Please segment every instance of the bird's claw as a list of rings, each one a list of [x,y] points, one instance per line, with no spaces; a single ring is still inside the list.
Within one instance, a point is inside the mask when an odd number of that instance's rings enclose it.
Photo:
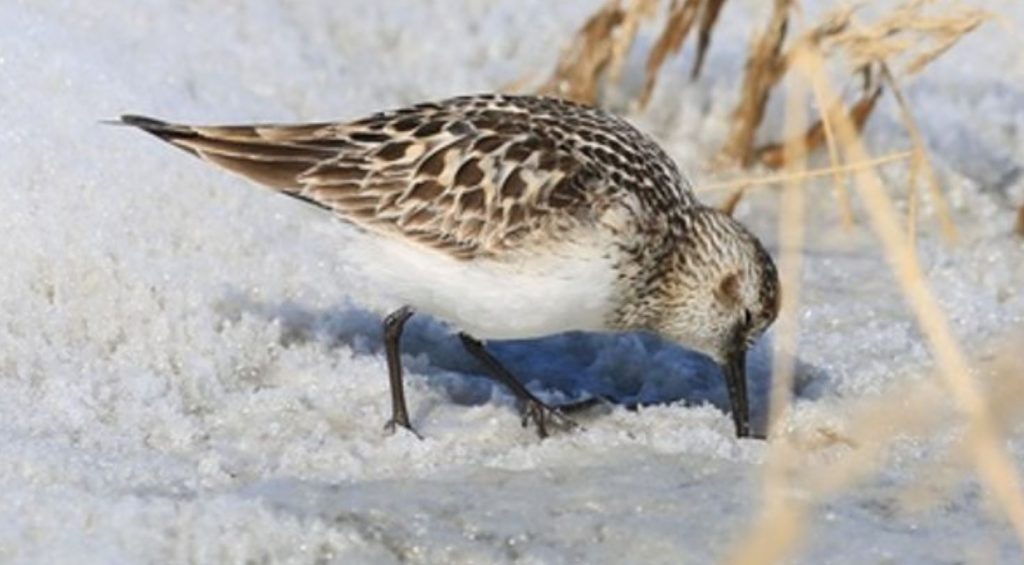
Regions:
[[[423,438],[412,426],[408,421],[404,422],[400,421],[396,418],[391,418],[384,425],[384,431],[389,435],[394,435],[399,428],[402,428],[413,434],[416,438],[422,440]]]
[[[579,429],[581,426],[573,420],[565,415],[559,407],[552,407],[536,400],[531,400],[526,402],[522,412],[522,427],[527,427],[531,421],[537,426],[537,432],[541,440],[549,436],[548,423],[552,424],[564,430],[570,430]]]

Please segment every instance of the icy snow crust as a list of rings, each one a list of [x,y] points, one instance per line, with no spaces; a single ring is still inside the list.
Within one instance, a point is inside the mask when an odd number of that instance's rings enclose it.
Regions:
[[[394,303],[334,259],[343,231],[322,214],[214,169],[135,131],[100,125],[99,120],[130,111],[193,122],[280,121],[356,118],[370,111],[455,94],[491,90],[548,67],[594,1],[245,1],[0,2],[0,162],[3,178],[0,218],[0,561],[90,563],[276,561],[522,563],[706,562],[724,557],[756,514],[763,442],[734,440],[721,380],[710,362],[644,336],[558,336],[537,342],[494,343],[494,350],[525,380],[554,401],[596,391],[630,402],[672,402],[633,413],[617,407],[584,417],[585,430],[541,441],[521,426],[510,396],[488,384],[443,324],[414,318],[406,342],[412,420],[427,439],[381,433],[389,405],[378,320]],[[1009,10],[1008,28],[990,24],[926,73],[909,91],[954,204],[963,242],[953,250],[941,246],[929,213],[920,252],[931,281],[969,352],[1024,321],[1022,242],[1008,235],[1012,203],[1024,199],[1024,91],[1022,7],[992,2],[992,9]],[[867,230],[840,232],[830,196],[814,199],[793,426],[811,428],[843,420],[848,401],[879,394],[927,363],[927,352]],[[968,481],[921,511],[904,511],[898,502],[902,487],[927,479],[915,463],[929,442],[902,441],[883,472],[818,509],[802,560],[809,563],[1020,561],[1022,555],[1008,527],[987,508],[977,484]],[[661,141],[699,183],[725,134],[752,23],[765,2],[729,3],[701,82],[688,84],[682,60],[674,62],[649,113],[630,118]],[[743,204],[738,214],[774,248],[775,197],[766,190]],[[889,102],[872,122],[868,137],[878,152],[908,146]],[[750,356],[757,419],[764,418],[770,335]],[[811,194],[831,194],[825,183]]]

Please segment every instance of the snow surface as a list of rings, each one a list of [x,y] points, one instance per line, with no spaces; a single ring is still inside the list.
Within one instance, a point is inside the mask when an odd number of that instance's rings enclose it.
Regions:
[[[662,405],[631,412],[619,407],[584,416],[585,429],[540,441],[520,424],[510,397],[484,380],[445,326],[426,318],[413,319],[406,340],[412,420],[426,438],[381,433],[389,405],[378,321],[394,303],[333,258],[344,241],[332,221],[290,200],[262,191],[131,130],[104,126],[98,121],[130,111],[193,122],[292,121],[359,117],[370,111],[447,95],[490,90],[548,69],[567,36],[598,3],[585,0],[306,1],[125,0],[63,1],[9,0],[0,4],[0,168],[2,175],[0,259],[0,562],[313,562],[701,563],[724,558],[756,516],[765,442],[734,440],[720,377],[708,361],[647,337],[565,335],[535,342],[494,343],[494,351],[531,386],[557,400],[595,392]],[[965,40],[908,89],[963,233],[956,248],[942,246],[926,201],[921,252],[930,280],[969,352],[1024,324],[1024,244],[1009,234],[1013,204],[1024,200],[1024,26],[1024,7],[992,1],[985,4],[1006,17]],[[794,429],[841,423],[851,402],[878,395],[926,365],[929,355],[868,230],[840,231],[830,196],[814,199],[805,281]],[[928,480],[932,442],[910,438],[895,445],[883,471],[818,507],[800,560],[807,563],[1020,562],[1023,555],[1011,531],[971,479],[913,511],[899,503],[905,486]],[[660,139],[699,184],[707,176],[706,164],[724,137],[752,24],[767,2],[729,2],[700,82],[685,81],[688,54],[672,63],[649,111],[631,119]],[[738,214],[774,248],[776,195],[768,189],[745,201]],[[894,105],[887,99],[867,133],[876,153],[907,147]],[[771,337],[750,356],[756,412],[764,419]],[[1019,433],[1009,444],[1020,466],[1024,461]]]

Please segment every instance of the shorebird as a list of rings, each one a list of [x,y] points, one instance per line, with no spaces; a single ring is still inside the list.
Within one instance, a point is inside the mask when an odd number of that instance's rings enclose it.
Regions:
[[[522,404],[524,425],[531,419],[543,438],[552,417],[569,423],[559,409],[541,402],[489,353],[481,340],[531,338],[569,331],[649,331],[712,358],[723,370],[737,436],[751,436],[745,365],[745,351],[775,319],[779,307],[778,274],[770,256],[756,237],[732,217],[700,203],[672,159],[651,139],[612,113],[553,98],[486,94],[420,104],[348,122],[214,126],[179,125],[137,115],[123,115],[119,123],[134,126],[216,165],[331,213],[353,230],[339,254],[405,305],[384,318],[383,326],[392,402],[388,430],[402,427],[414,432],[405,402],[399,342],[405,322],[418,310],[454,325],[466,350],[481,362],[490,377],[508,387]]]

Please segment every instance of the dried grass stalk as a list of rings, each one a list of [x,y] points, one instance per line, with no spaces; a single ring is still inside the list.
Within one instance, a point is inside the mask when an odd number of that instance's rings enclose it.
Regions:
[[[950,212],[948,203],[943,194],[933,167],[928,156],[924,138],[919,129],[908,104],[894,75],[886,64],[881,64],[881,73],[884,81],[892,91],[901,111],[901,118],[913,144],[914,156],[911,163],[910,176],[910,201],[912,205],[910,219],[912,228],[910,232],[916,235],[916,210],[918,197],[916,186],[917,177],[923,176],[928,186],[935,204],[942,231],[948,242],[955,242],[957,231]]]
[[[882,165],[912,158],[914,152],[906,151],[881,156],[864,163],[853,163],[806,171],[799,173],[785,173],[780,175],[758,176],[751,176],[732,181],[705,184],[696,188],[698,192],[722,190],[728,190],[732,191],[720,205],[719,209],[731,216],[748,189],[754,186],[767,186],[789,182],[796,177],[800,179],[810,179],[823,176],[831,176],[835,179],[843,179],[845,173],[849,173],[864,167],[878,167]]]
[[[1018,210],[1017,218],[1014,231],[1018,236],[1024,237],[1024,204]]]
[[[614,32],[624,21],[626,15],[619,0],[612,0],[592,16],[587,21],[577,33],[572,43],[563,51],[553,76],[538,91],[543,94],[554,95],[582,103],[593,105],[597,102],[601,78],[611,63],[616,53],[626,51],[629,47],[617,49],[614,39]]]
[[[612,50],[612,57],[609,66],[608,77],[611,82],[616,82],[620,80],[625,61],[629,51],[633,44],[641,22],[651,18],[655,15],[659,0],[632,0],[625,12],[621,23],[615,34]]]
[[[748,167],[753,161],[753,145],[756,132],[763,119],[765,107],[771,90],[781,78],[785,68],[782,50],[787,31],[789,11],[793,0],[774,0],[773,10],[766,28],[754,42],[748,57],[740,101],[733,115],[732,129],[720,154],[728,160],[737,161]]]
[[[880,156],[864,162],[849,163],[835,167],[829,167],[804,171],[804,172],[794,175],[801,179],[811,179],[826,176],[851,173],[863,168],[875,168],[888,164],[912,158],[913,151],[901,151]],[[703,184],[695,188],[697,192],[746,190],[754,186],[766,186],[787,183],[795,176],[789,173],[780,174],[747,176],[734,180]]]
[[[736,208],[745,194],[745,188],[738,188],[731,193],[719,206],[719,209],[726,214],[730,216],[734,216]]]
[[[989,410],[1000,434],[1006,434],[1019,424],[1024,413],[1024,381],[1019,362],[1019,344],[1024,342],[1024,335],[1017,333],[1006,338],[989,353],[990,347],[985,347],[985,360],[979,372]],[[973,465],[971,436],[966,434],[947,445],[944,453],[935,458],[939,461],[919,462],[919,474],[932,480],[915,482],[899,499],[904,505],[912,509],[922,510],[938,505],[942,499],[940,494],[951,492],[957,481],[970,471]],[[947,409],[942,415],[949,414]]]
[[[1005,390],[992,391],[1001,397],[990,403],[980,385],[973,380],[966,361],[935,298],[929,290],[910,243],[901,230],[892,202],[872,168],[864,168],[858,173],[856,186],[900,285],[936,358],[939,375],[947,385],[945,393],[925,384],[902,385],[914,390],[880,399],[866,399],[856,418],[859,448],[838,460],[830,458],[827,469],[812,463],[791,437],[773,437],[768,456],[768,467],[775,467],[767,477],[764,507],[749,535],[744,536],[730,563],[777,562],[793,555],[806,531],[810,509],[817,500],[852,485],[881,465],[888,445],[897,432],[903,434],[932,430],[937,422],[947,420],[943,403],[951,398],[968,427],[960,447],[974,465],[993,502],[1001,506],[1020,539],[1024,543],[1024,503],[1016,470],[1000,438],[1009,425],[1006,414],[1019,414],[1024,400],[1024,388],[1016,383],[1011,394]],[[860,163],[869,157],[853,121],[843,112],[833,109],[837,136],[847,157]],[[824,62],[818,50],[809,50],[805,58],[797,58],[795,67],[812,81],[819,81],[827,98],[836,96],[824,75]],[[1015,346],[1007,351],[1006,359],[1015,360],[998,382],[1020,380]],[[800,484],[802,495],[790,495],[787,484]]]
[[[831,167],[835,169],[841,165],[831,125],[826,108],[833,104],[841,104],[841,101],[826,101],[817,87],[812,89],[819,109],[820,118],[805,135],[808,143],[812,151],[819,148],[823,140],[828,147]],[[849,7],[837,11],[826,17],[814,28],[809,32],[804,34],[802,41],[816,43],[824,37],[837,33],[848,25],[853,8]],[[784,166],[782,149],[783,144],[765,144],[755,151],[755,159],[770,168],[777,169]],[[872,92],[868,87],[869,81],[865,81],[865,86],[861,101],[854,105],[851,114],[856,116],[861,128],[874,107],[880,91]],[[851,205],[841,175],[835,173],[834,180],[837,196],[840,202],[843,221],[845,225],[851,226],[853,222]],[[781,65],[780,74],[789,69],[788,59],[800,50],[793,48],[784,55]]]
[[[599,11],[592,15],[576,33],[572,42],[562,53],[554,73],[537,91],[542,94],[553,95],[594,106],[598,101],[601,85],[605,77],[614,82],[620,79],[625,60],[632,46],[641,23],[655,14],[659,0],[631,0],[625,9],[620,0],[610,0]]]
[[[848,415],[842,432],[817,428],[809,440],[792,433],[774,439],[769,456],[786,463],[791,484],[800,485],[801,494],[787,499],[779,514],[763,515],[755,531],[759,537],[745,537],[735,556],[751,556],[747,561],[733,558],[733,562],[763,563],[770,562],[766,555],[789,554],[800,540],[792,532],[802,532],[811,507],[816,503],[862,481],[884,464],[893,440],[899,437],[926,436],[950,419],[949,396],[928,379],[896,379],[897,383],[883,394],[850,402],[844,410]],[[1016,354],[1023,336],[1018,334],[1007,339],[988,356],[994,360],[982,369],[990,385],[987,391],[988,405],[1000,429],[1007,430],[1019,423],[1024,409],[1024,386]],[[948,492],[972,465],[972,449],[969,435],[950,445],[948,453],[920,464],[921,478],[899,499],[918,506],[939,503],[943,492]],[[841,444],[849,449],[835,450],[826,458],[817,457],[815,452]],[[927,491],[917,488],[927,485]]]
[[[818,149],[831,137],[831,124],[827,117],[828,111],[822,110],[822,117],[800,135],[809,152]],[[785,146],[791,142],[771,143],[760,146],[754,152],[754,160],[764,165],[770,169],[779,169],[786,165],[785,157]],[[849,111],[849,116],[859,131],[863,128],[876,103],[882,92],[882,88],[876,88],[872,91],[866,93],[857,101]],[[838,165],[838,156],[833,165]]]
[[[894,60],[905,60],[901,71],[907,75],[919,72],[963,37],[978,27],[988,17],[984,12],[974,9],[948,9],[944,15],[931,15],[924,10],[935,1],[927,0],[910,0],[869,25],[860,25],[854,18],[856,7],[845,6],[832,12],[799,40],[785,53],[781,53],[784,36],[785,15],[779,12],[780,0],[776,0],[776,7],[766,32],[752,45],[741,100],[735,112],[735,122],[728,141],[722,151],[722,156],[748,166],[758,160],[759,151],[752,148],[755,133],[761,122],[768,94],[788,68],[789,60],[804,41],[817,45],[828,55],[844,57],[853,74],[867,72],[881,65],[891,65]],[[764,163],[780,169],[781,143],[769,147]],[[821,128],[827,129],[823,121]]]
[[[644,89],[639,97],[639,105],[642,109],[647,105],[653,92],[661,67],[669,56],[680,49],[688,34],[698,14],[702,0],[672,0],[667,22],[650,53],[646,65],[646,73]]]
[[[920,197],[917,185],[917,180],[924,165],[922,161],[922,155],[919,151],[915,150],[910,163],[908,184],[907,188],[908,192],[907,215],[907,235],[909,240],[915,244],[915,251],[918,238],[918,218],[920,214]]]
[[[706,0],[703,7],[699,29],[698,42],[696,56],[691,74],[691,79],[696,79],[700,74],[707,51],[709,47],[713,30],[725,0]]]
[[[921,71],[963,37],[989,18],[987,13],[979,9],[963,7],[933,0],[909,0],[868,25],[863,25],[853,21],[854,12],[846,8],[836,11],[834,16],[838,23],[845,19],[848,24],[833,33],[822,35],[820,45],[827,54],[839,49],[849,60],[849,66],[854,69],[864,68],[874,63],[887,61],[891,66],[899,60],[905,61],[900,70],[902,75],[911,75]],[[929,13],[927,8],[936,4],[945,4],[940,15]]]
[[[840,215],[843,226],[848,229],[852,228],[854,224],[853,208],[849,192],[846,185],[846,178],[838,172],[832,175],[835,195],[840,208]],[[831,168],[836,169],[841,163],[840,155],[835,137],[834,128],[829,117],[829,112],[821,110],[819,115],[826,142]],[[812,90],[815,101],[819,109],[827,108],[830,104],[815,81]],[[854,121],[859,123],[858,128],[862,129],[865,122],[875,104],[876,96],[882,92],[879,87],[869,107],[860,111],[862,118]],[[857,113],[859,106],[855,105],[851,113]]]
[[[771,403],[772,423],[777,422],[781,414],[788,408],[790,392],[792,388],[799,326],[799,305],[805,219],[805,194],[803,188],[807,157],[811,148],[806,137],[799,135],[806,127],[804,108],[807,88],[806,81],[796,80],[788,94],[786,112],[786,130],[790,137],[784,148],[787,179],[781,196],[779,225],[780,261],[780,281],[784,291],[779,316],[775,330],[772,379]]]
[[[809,148],[806,136],[801,134],[806,128],[805,109],[807,85],[803,77],[796,77],[787,93],[785,127],[788,140],[784,148],[786,171],[790,178],[782,192],[778,225],[781,254],[779,261],[782,303],[774,332],[772,363],[772,387],[770,397],[769,438],[779,438],[778,426],[788,409],[793,380],[799,328],[799,305],[805,219],[805,202],[801,175],[804,171]],[[739,554],[734,556],[731,562],[745,564],[782,562],[791,556],[796,540],[803,536],[807,523],[802,512],[792,512],[788,499],[790,491],[789,479],[792,474],[791,461],[785,458],[769,457],[764,468],[761,517],[773,517],[772,529],[758,528]]]
[[[744,80],[730,133],[719,155],[719,161],[738,162],[745,167],[759,161],[781,169],[782,142],[755,149],[754,140],[762,121],[769,96],[787,70],[791,56],[803,41],[818,45],[827,56],[844,59],[853,74],[867,72],[881,65],[894,66],[898,60],[902,76],[919,72],[987,19],[988,15],[981,10],[943,5],[944,11],[937,16],[927,10],[934,5],[946,3],[935,0],[908,0],[865,26],[855,20],[856,6],[845,6],[831,12],[786,51],[785,46],[790,11],[796,6],[793,0],[773,0],[773,8],[766,27],[750,46]],[[570,46],[563,51],[553,76],[539,89],[541,93],[560,96],[587,104],[597,104],[604,78],[617,81],[641,23],[654,15],[659,0],[633,0],[623,9],[622,0],[610,0],[581,27]],[[659,76],[668,58],[679,51],[695,24],[698,29],[697,52],[692,74],[698,76],[725,0],[670,0],[667,21],[646,60],[645,83],[637,101],[641,109],[650,101]],[[838,166],[827,120],[823,119],[811,133],[814,146],[828,145],[833,167]],[[836,178],[836,188],[847,224],[852,218],[842,181]],[[940,195],[929,180],[936,198],[944,231],[949,234],[951,225]],[[931,176],[926,158],[915,161],[927,181]],[[866,119],[875,102],[862,99]]]
[[[911,244],[899,227],[894,207],[877,175],[870,169],[864,169],[857,173],[857,187],[876,232],[879,236],[902,291],[913,311],[936,359],[939,371],[960,413],[967,423],[969,442],[973,460],[982,482],[995,502],[1001,506],[1020,539],[1024,543],[1024,502],[1016,469],[1003,445],[1000,431],[978,384],[973,380],[967,363],[951,331],[945,316],[928,286]],[[840,111],[834,116],[838,137],[848,158],[859,161],[868,159],[868,153],[851,120]],[[824,63],[819,51],[809,53],[810,66],[805,71],[811,76],[824,77]],[[823,79],[827,95],[832,88]]]
[[[577,31],[571,44],[562,52],[555,70],[550,79],[537,90],[542,94],[555,95],[587,104],[596,104],[602,82],[605,78],[614,83],[620,79],[623,66],[641,23],[655,15],[659,0],[631,0],[627,8],[623,8],[621,0],[610,0]],[[648,56],[644,89],[638,99],[639,107],[645,107],[650,98],[663,65],[669,57],[679,51],[695,22],[699,16],[697,57],[694,65],[693,76],[698,76],[711,40],[713,29],[725,0],[671,0],[667,22]]]
[[[775,71],[781,74],[787,71],[792,57],[805,43],[833,56],[844,56],[853,74],[865,74],[866,86],[879,69],[884,82],[894,93],[900,106],[904,124],[914,143],[917,153],[911,163],[910,210],[907,231],[916,237],[916,216],[919,208],[916,179],[923,176],[932,195],[943,232],[948,242],[954,241],[956,232],[949,208],[927,156],[922,138],[890,68],[890,60],[910,61],[903,65],[904,74],[918,72],[986,19],[986,13],[971,9],[947,10],[947,15],[933,16],[924,11],[934,1],[926,0],[911,0],[865,27],[854,20],[855,7],[844,7],[834,11],[803,36],[775,62]],[[763,114],[767,93],[762,90],[745,88],[736,112],[737,119],[729,140],[720,155],[727,160],[737,160],[744,165],[759,162],[771,168],[782,168],[783,144],[775,142],[753,150],[745,144],[752,143]],[[815,88],[822,117],[806,134],[812,148],[827,144],[832,167],[839,165],[826,104]],[[865,85],[865,93],[851,111],[856,127],[862,128],[874,107],[881,90],[869,90]],[[852,207],[843,180],[837,176],[834,181],[844,225],[853,225]],[[748,69],[748,79],[754,74]]]

